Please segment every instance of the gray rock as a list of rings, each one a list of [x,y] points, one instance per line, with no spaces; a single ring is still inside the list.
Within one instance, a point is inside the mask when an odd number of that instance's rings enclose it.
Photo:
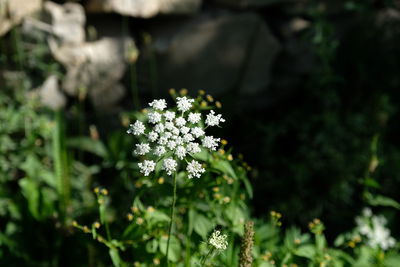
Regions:
[[[44,5],[44,9],[49,18],[48,24],[50,24],[52,29],[52,33],[59,38],[61,42],[65,44],[70,43],[77,44],[81,43],[85,41],[85,32],[84,27],[86,19],[83,7],[81,5],[73,3],[68,3],[61,5],[48,1]]]
[[[270,68],[280,48],[279,43],[259,16],[251,13],[244,14],[225,14],[213,16],[198,16],[183,23],[166,25],[151,32],[153,41],[147,51],[154,51],[156,59],[158,83],[162,85],[162,89],[171,88],[183,88],[204,89],[215,94],[224,93],[234,90],[240,90],[241,95],[254,94],[266,88],[270,81]],[[146,63],[146,52],[140,62]]]
[[[65,45],[59,46],[54,40],[50,42],[50,47],[55,58],[66,67],[67,73],[63,83],[63,90],[72,95],[77,96],[81,90],[85,90],[88,94],[90,99],[96,108],[103,109],[111,109],[123,96],[125,91],[123,86],[119,82],[123,75],[126,69],[125,58],[127,48],[134,46],[132,39],[128,37],[104,37],[97,41],[84,43],[80,45]]]
[[[42,0],[0,0],[0,36],[1,36],[8,32],[13,26],[18,24],[27,16],[31,14],[40,10],[42,5]]]
[[[191,14],[196,12],[200,8],[202,0],[89,0],[86,7],[89,12],[97,13],[112,12],[128,16],[144,18],[148,18],[153,17],[159,14]]]
[[[251,8],[257,7],[261,7],[283,2],[282,0],[216,0],[217,3],[232,7],[239,8],[244,8],[253,7]],[[284,2],[288,2],[287,0]]]
[[[43,84],[38,90],[39,99],[43,105],[50,108],[54,110],[63,109],[61,108],[65,107],[66,102],[66,98],[64,94],[59,90],[59,81],[57,77],[58,76],[52,75],[47,78]]]

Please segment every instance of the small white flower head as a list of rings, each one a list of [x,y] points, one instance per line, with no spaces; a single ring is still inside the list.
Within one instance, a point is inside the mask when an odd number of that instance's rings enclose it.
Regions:
[[[209,126],[219,126],[220,122],[225,122],[225,119],[223,119],[221,114],[215,115],[215,113],[212,109],[209,114],[206,117],[206,119],[205,124]]]
[[[136,148],[134,152],[138,155],[144,155],[148,153],[149,151],[150,153],[150,148],[149,144],[145,143],[140,143],[142,144],[136,144]]]
[[[183,141],[187,143],[194,141],[194,139],[193,135],[189,134],[185,134],[183,137]]]
[[[192,106],[192,104],[194,101],[194,99],[191,99],[184,96],[185,97],[177,97],[177,107],[179,111],[184,112],[188,111]]]
[[[177,162],[174,159],[170,158],[165,158],[163,162],[162,169],[166,171],[168,175],[172,175],[172,173],[176,171],[177,166]]]
[[[144,160],[143,162],[139,163],[138,164],[140,171],[144,176],[148,176],[150,173],[154,171],[156,164],[154,161],[150,160]]]
[[[201,119],[201,113],[195,113],[191,112],[193,113],[189,113],[188,117],[188,121],[193,124],[194,124],[198,123]]]
[[[174,140],[177,146],[183,145],[184,143],[184,139],[183,138],[179,136],[175,136],[175,139]]]
[[[395,245],[396,241],[391,235],[390,230],[386,227],[387,221],[385,217],[373,215],[371,209],[364,209],[361,217],[356,217],[356,221],[358,232],[362,235],[366,237],[367,245],[373,248],[380,248],[383,250],[387,250]]]
[[[156,100],[153,100],[150,104],[149,102],[149,106],[156,110],[163,111],[167,106],[166,100],[164,99],[160,99]]]
[[[128,134],[139,135],[143,134],[146,128],[145,128],[144,124],[140,121],[136,121],[134,124],[130,124],[130,128],[127,131]]]
[[[157,123],[161,122],[162,118],[162,115],[160,113],[156,112],[152,112],[148,114],[148,121],[153,124],[157,124]]]
[[[188,134],[190,132],[191,128],[184,126],[180,128],[180,132],[183,134]]]
[[[172,121],[175,117],[176,116],[175,112],[170,111],[166,111],[164,114],[165,119],[168,121]]]
[[[147,136],[150,142],[155,142],[158,138],[158,133],[154,131],[150,131],[152,132],[149,132]]]
[[[163,136],[159,138],[158,143],[158,144],[163,146],[167,144],[169,140],[168,139],[167,137]]]
[[[175,151],[175,155],[181,160],[186,156],[186,148],[180,145],[178,146],[177,147]]]
[[[153,153],[157,156],[159,157],[165,154],[166,152],[166,151],[165,147],[160,145],[161,146],[156,146]]]
[[[218,143],[220,140],[220,138],[215,138],[212,136],[205,136],[202,141],[202,143],[203,147],[207,148],[211,150],[215,151],[218,145]]]
[[[158,133],[163,133],[165,129],[164,125],[161,123],[159,123],[154,126],[154,131]]]
[[[201,149],[199,144],[194,142],[192,142],[188,144],[187,147],[187,152],[193,154],[195,154],[201,152]]]
[[[191,131],[194,137],[195,136],[197,138],[198,138],[204,135],[206,133],[199,127],[195,127],[191,129]]]
[[[193,160],[189,163],[188,164],[186,169],[188,173],[188,178],[190,179],[194,177],[200,178],[203,172],[204,174],[205,170],[200,163],[194,160]]]
[[[167,145],[168,149],[173,150],[174,150],[176,146],[176,142],[172,140],[171,140],[167,142]]]
[[[179,117],[175,119],[175,122],[176,126],[181,127],[185,126],[186,125],[186,121],[183,117]]]
[[[219,233],[221,232],[217,230],[213,232],[209,240],[209,244],[211,245],[218,250],[226,250],[228,246],[227,237],[227,235]]]

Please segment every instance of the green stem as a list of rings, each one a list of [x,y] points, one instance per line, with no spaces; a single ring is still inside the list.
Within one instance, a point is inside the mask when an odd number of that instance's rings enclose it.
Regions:
[[[206,263],[208,258],[212,253],[214,250],[213,248],[210,248],[208,252],[205,257],[204,256],[200,264],[201,266],[205,266]]]
[[[61,110],[55,110],[55,128],[53,134],[53,156],[55,171],[57,182],[57,189],[60,201],[60,212],[63,223],[65,221],[67,206],[68,206],[70,190],[70,184],[68,172],[68,160],[67,151],[65,145],[65,125],[63,111]]]
[[[173,176],[173,201],[171,209],[171,214],[170,216],[171,218],[169,226],[168,235],[167,245],[166,256],[168,265],[169,267],[169,262],[168,258],[169,254],[169,248],[171,235],[172,231],[172,227],[174,219],[174,215],[176,200],[176,189],[177,185],[176,181],[177,176],[176,171]]]

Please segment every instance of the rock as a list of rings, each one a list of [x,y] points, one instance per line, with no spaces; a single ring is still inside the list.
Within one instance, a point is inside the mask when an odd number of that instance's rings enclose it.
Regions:
[[[63,83],[63,88],[68,94],[77,96],[83,88],[88,92],[89,97],[95,107],[101,109],[111,109],[123,96],[125,91],[123,86],[119,82],[124,74],[126,66],[125,62],[126,48],[134,46],[132,38],[126,37],[104,37],[97,41],[84,43],[80,45],[65,45],[59,46],[54,40],[50,42],[50,47],[55,58],[66,67],[67,73]]]
[[[228,6],[238,8],[257,7],[261,7],[278,3],[282,3],[283,2],[280,0],[216,0],[216,3],[222,4]],[[284,2],[289,2],[287,1],[282,1]]]
[[[1,36],[8,32],[14,25],[18,24],[27,16],[41,9],[42,4],[42,0],[0,0],[0,36]]]
[[[189,20],[184,23],[180,22],[178,27],[174,24],[158,26],[156,31],[151,32],[153,41],[150,47],[143,52],[142,64],[147,64],[146,51],[152,50],[156,56],[158,83],[162,85],[162,89],[171,88],[184,88],[203,89],[217,94],[234,90],[240,90],[240,94],[247,95],[259,92],[268,86],[270,80],[269,71],[280,48],[279,43],[259,16],[251,13],[243,14],[219,14],[215,16],[201,15]]]
[[[190,14],[194,13],[199,10],[202,0],[89,0],[86,7],[88,12],[99,13],[110,12],[114,12],[122,15],[136,17],[144,18],[148,18],[153,17],[159,14]]]
[[[38,90],[39,99],[43,105],[50,108],[54,110],[57,110],[62,108],[65,107],[66,102],[66,98],[59,89],[59,81],[57,77],[58,76],[52,75],[47,78],[43,84]]]
[[[46,22],[51,25],[52,31],[53,34],[58,37],[61,42],[65,44],[69,43],[73,43],[77,44],[81,43],[85,41],[85,32],[84,27],[86,19],[83,7],[81,5],[73,3],[67,3],[63,5],[59,5],[53,2],[47,1],[44,5],[44,9],[46,14],[48,18]]]

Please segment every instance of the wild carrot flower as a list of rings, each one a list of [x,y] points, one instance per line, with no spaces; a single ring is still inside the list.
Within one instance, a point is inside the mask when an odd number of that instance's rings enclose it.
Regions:
[[[194,160],[195,154],[199,153],[204,149],[212,151],[216,151],[221,139],[210,136],[206,136],[205,129],[210,126],[218,126],[225,121],[220,114],[216,114],[212,109],[202,122],[202,113],[191,111],[195,100],[185,96],[176,98],[176,107],[167,110],[167,103],[165,99],[156,99],[149,103],[146,121],[137,121],[131,125],[127,132],[139,137],[143,142],[136,145],[135,154],[146,157],[145,161],[139,163],[139,170],[143,175],[148,176],[156,169],[156,165],[160,162],[161,169],[170,175],[176,172],[179,164],[187,164],[186,169],[189,178],[200,177],[205,171],[200,162]]]
[[[226,250],[228,246],[227,237],[227,235],[219,233],[221,232],[217,230],[213,232],[209,240],[209,244],[218,250]]]

